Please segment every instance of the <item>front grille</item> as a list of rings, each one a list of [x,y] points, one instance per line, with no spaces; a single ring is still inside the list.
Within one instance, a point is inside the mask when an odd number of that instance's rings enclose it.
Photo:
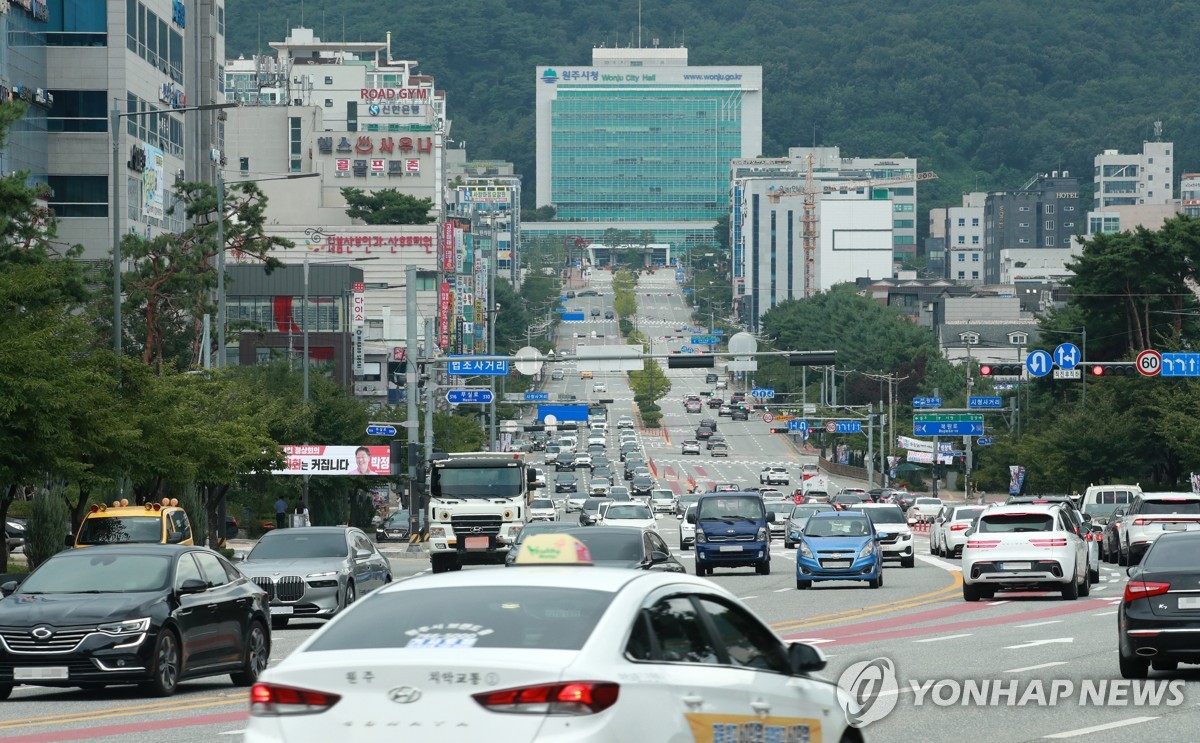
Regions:
[[[462,538],[469,536],[494,536],[500,533],[502,520],[499,516],[485,515],[465,515],[461,516],[452,516],[451,525],[456,537]]]
[[[61,629],[55,629],[51,636],[43,640],[33,637],[31,629],[6,629],[0,630],[0,636],[9,649],[14,653],[31,654],[47,654],[71,652],[80,644],[85,637],[95,631],[95,627],[70,627]]]
[[[755,539],[755,535],[749,534],[741,534],[743,535],[725,536],[714,536],[706,535],[707,541],[712,542],[752,541]]]
[[[303,580],[298,576],[285,576],[278,579],[276,586],[276,594],[279,600],[285,602],[294,602],[300,600],[304,595],[305,588]]]
[[[254,583],[266,591],[267,595],[269,601],[273,601],[275,597],[275,588],[273,579],[269,577],[257,577],[253,579]]]
[[[885,545],[889,545],[897,543],[900,535],[898,534],[889,534],[888,536],[879,538],[880,543]]]

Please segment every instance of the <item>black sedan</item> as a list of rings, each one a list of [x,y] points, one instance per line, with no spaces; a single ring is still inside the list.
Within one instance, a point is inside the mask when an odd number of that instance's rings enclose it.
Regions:
[[[1151,666],[1157,671],[1175,671],[1179,663],[1200,664],[1200,651],[1195,640],[1200,633],[1200,596],[1194,588],[1200,583],[1200,532],[1171,532],[1158,536],[1139,564],[1128,569],[1129,578],[1119,610],[1118,627],[1119,670],[1125,679],[1145,679]]]
[[[7,582],[0,589],[0,699],[8,698],[14,686],[93,687],[139,684],[152,696],[170,696],[183,679],[229,674],[236,686],[251,686],[267,666],[271,642],[267,594],[216,553],[203,548],[177,545],[110,545],[59,553],[42,564],[21,583]]]
[[[380,543],[391,541],[410,541],[410,512],[406,509],[400,509],[390,515],[382,522],[375,527],[375,542]],[[419,529],[424,527],[423,513],[420,517]]]
[[[563,531],[581,540],[588,547],[594,566],[612,567],[682,573],[686,572],[684,566],[672,555],[664,540],[655,532],[632,526],[597,526],[588,528],[571,528]]]

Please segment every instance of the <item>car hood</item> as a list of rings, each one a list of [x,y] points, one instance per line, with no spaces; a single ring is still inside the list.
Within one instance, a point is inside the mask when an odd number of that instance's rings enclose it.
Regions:
[[[606,526],[628,526],[646,529],[652,529],[656,527],[656,523],[653,519],[649,520],[635,519],[613,519],[605,518],[602,523]]]
[[[15,594],[0,600],[0,616],[6,626],[31,626],[44,623],[56,626],[85,625],[124,620],[148,615],[155,604],[166,602],[166,591],[110,594]]]
[[[278,559],[245,559],[236,566],[247,576],[272,576],[278,574],[303,574],[347,569],[347,558],[282,558]]]
[[[813,537],[808,535],[804,535],[804,540],[813,548],[819,550],[859,550],[868,542],[872,540],[871,536],[818,537]]]

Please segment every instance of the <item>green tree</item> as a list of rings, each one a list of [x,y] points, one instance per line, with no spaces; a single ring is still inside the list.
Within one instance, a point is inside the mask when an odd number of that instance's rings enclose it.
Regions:
[[[63,496],[61,484],[48,488],[39,488],[34,496],[32,503],[32,512],[27,525],[24,549],[30,570],[32,570],[65,548],[64,538],[69,522],[69,515],[66,501]]]
[[[432,199],[426,198],[422,199],[391,189],[385,189],[368,192],[355,188],[342,188],[341,192],[348,205],[346,212],[352,219],[359,219],[369,225],[418,225],[432,223],[436,219],[428,213],[433,207]]]

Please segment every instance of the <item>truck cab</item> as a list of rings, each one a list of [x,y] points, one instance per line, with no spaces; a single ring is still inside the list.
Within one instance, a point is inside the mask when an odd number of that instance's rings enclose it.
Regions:
[[[535,470],[527,464],[523,454],[507,452],[451,453],[447,459],[433,461],[430,472],[427,520],[429,527],[428,547],[433,573],[459,570],[463,564],[501,564],[527,520],[532,491],[540,487]]]

